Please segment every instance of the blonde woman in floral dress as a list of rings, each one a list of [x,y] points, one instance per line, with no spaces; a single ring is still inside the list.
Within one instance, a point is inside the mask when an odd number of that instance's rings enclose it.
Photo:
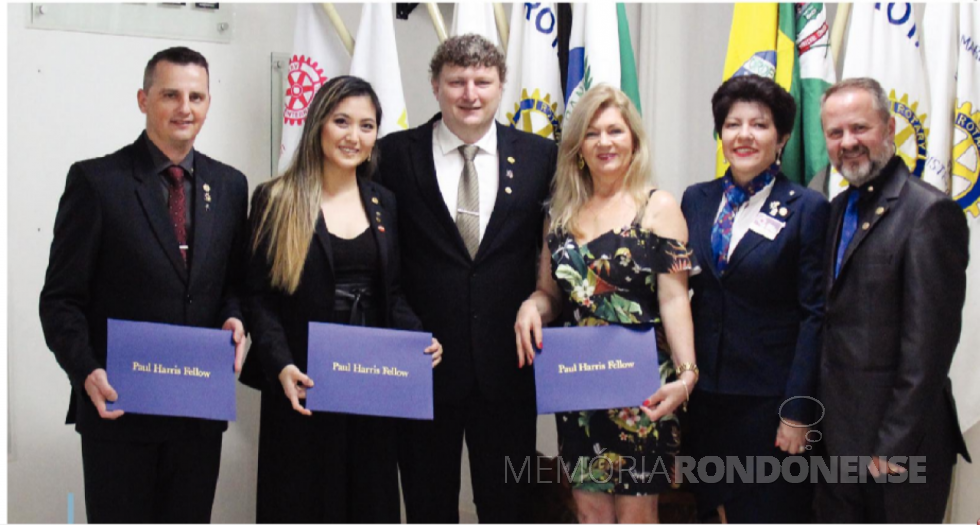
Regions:
[[[680,430],[675,411],[687,399],[697,379],[687,278],[696,261],[687,246],[687,227],[677,201],[668,193],[649,188],[650,157],[639,114],[627,96],[616,88],[599,84],[580,98],[564,130],[536,290],[521,306],[515,325],[519,366],[533,364],[535,347],[543,348],[541,327],[557,319],[564,326],[589,326],[613,324],[656,326],[661,387],[639,407],[557,414],[561,460],[569,469],[579,522],[658,522],[657,495],[669,487],[673,459],[680,445]]]

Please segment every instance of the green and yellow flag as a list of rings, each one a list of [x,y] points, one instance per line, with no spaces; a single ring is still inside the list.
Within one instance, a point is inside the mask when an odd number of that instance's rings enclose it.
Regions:
[[[782,171],[792,180],[805,185],[819,169],[826,166],[826,152],[819,123],[819,98],[828,84],[822,78],[819,86],[807,86],[807,82],[801,80],[800,50],[820,49],[817,40],[826,41],[826,22],[822,4],[762,3],[737,3],[735,7],[723,79],[746,74],[754,74],[773,79],[793,96],[797,103],[797,112],[792,135],[783,152]],[[723,157],[720,137],[717,137],[716,176],[723,176],[729,166]]]

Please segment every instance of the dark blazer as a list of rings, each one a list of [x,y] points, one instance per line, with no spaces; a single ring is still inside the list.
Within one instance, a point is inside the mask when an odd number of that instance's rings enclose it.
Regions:
[[[46,341],[71,381],[73,392],[67,422],[76,424],[76,431],[93,437],[147,441],[225,430],[227,423],[206,420],[127,414],[114,421],[102,420],[82,385],[93,370],[105,367],[107,318],[218,328],[230,317],[242,318],[238,299],[247,233],[248,182],[242,173],[195,150],[193,237],[189,272],[185,267],[144,136],[109,156],[78,162],[71,166],[56,218],[45,283],[40,296],[40,317]],[[211,200],[207,210],[203,186],[208,185]],[[233,354],[229,352],[228,363],[232,366]]]
[[[722,179],[696,184],[686,190],[682,200],[682,210],[688,224],[690,244],[701,264],[702,272],[690,280],[693,291],[692,310],[697,360],[701,374],[696,389],[714,393],[786,397],[815,395],[821,326],[824,306],[822,264],[829,204],[820,194],[791,182],[781,173],[776,176],[771,192],[760,213],[770,214],[771,204],[787,209],[787,214],[773,216],[786,224],[772,241],[750,229],[733,251],[724,276],[718,274],[711,248],[711,232],[723,195]],[[808,422],[815,407],[809,402],[787,403],[782,412],[784,417]]]
[[[477,390],[488,399],[534,402],[533,371],[528,367],[519,370],[512,326],[521,303],[534,291],[536,284],[536,263],[541,247],[545,202],[556,166],[557,148],[553,141],[497,124],[499,187],[492,215],[475,258],[471,259],[438,187],[432,151],[432,125],[442,117],[438,113],[427,125],[391,134],[381,140],[381,182],[397,195],[400,206],[398,220],[401,231],[402,269],[404,291],[426,330],[431,330],[444,346],[443,362],[434,370],[434,391],[436,403],[460,404]]]
[[[333,258],[329,234],[322,215],[318,218],[299,286],[292,295],[271,288],[269,276],[270,266],[265,257],[267,243],[263,243],[255,253],[250,254],[247,267],[245,308],[252,338],[252,344],[240,377],[241,383],[260,389],[269,384],[274,385],[280,394],[278,375],[285,366],[294,364],[305,373],[307,366],[308,322],[313,321],[330,322],[334,309],[336,281],[333,272]],[[422,326],[408,305],[399,287],[399,265],[397,211],[394,196],[380,185],[358,178],[358,188],[379,252],[383,286],[380,291],[384,326],[408,330],[421,330]],[[268,183],[258,186],[253,196],[251,224],[253,231],[267,203]]]
[[[910,175],[902,160],[894,156],[879,177],[866,185],[870,202],[860,206],[859,227],[847,249],[838,278],[833,278],[836,250],[847,199],[844,193],[833,200],[826,246],[825,269],[827,302],[820,381],[820,400],[826,405],[825,439],[831,455],[929,455],[930,468],[934,461],[954,461],[956,451],[969,458],[958,423],[948,373],[960,334],[968,258],[968,227],[961,209],[946,195]]]

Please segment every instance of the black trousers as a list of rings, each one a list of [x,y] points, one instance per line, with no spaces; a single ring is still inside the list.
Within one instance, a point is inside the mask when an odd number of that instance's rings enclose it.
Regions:
[[[901,483],[876,483],[868,472],[864,483],[822,483],[818,485],[816,501],[817,521],[825,523],[943,523],[952,477],[952,463],[937,456],[932,462],[926,456],[926,483],[910,483],[908,477]],[[899,481],[900,476],[885,475],[890,480]],[[865,470],[863,463],[858,469]]]
[[[209,523],[219,471],[222,440],[221,434],[148,443],[105,440],[82,436],[82,452],[87,518],[89,523]]]
[[[398,454],[408,523],[458,523],[463,439],[468,447],[473,492],[479,520],[483,523],[504,523],[527,522],[532,519],[532,491],[536,476],[536,410],[533,403],[496,402],[475,397],[458,406],[436,403],[433,421],[402,420]]]

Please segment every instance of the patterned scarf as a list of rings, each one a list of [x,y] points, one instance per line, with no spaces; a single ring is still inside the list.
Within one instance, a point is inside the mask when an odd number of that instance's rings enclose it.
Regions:
[[[737,209],[772,181],[779,168],[775,162],[766,170],[751,180],[745,189],[734,184],[730,169],[722,179],[725,197],[724,206],[712,228],[711,243],[713,253],[719,273],[723,275],[728,263],[728,253],[731,240],[733,223]]]

